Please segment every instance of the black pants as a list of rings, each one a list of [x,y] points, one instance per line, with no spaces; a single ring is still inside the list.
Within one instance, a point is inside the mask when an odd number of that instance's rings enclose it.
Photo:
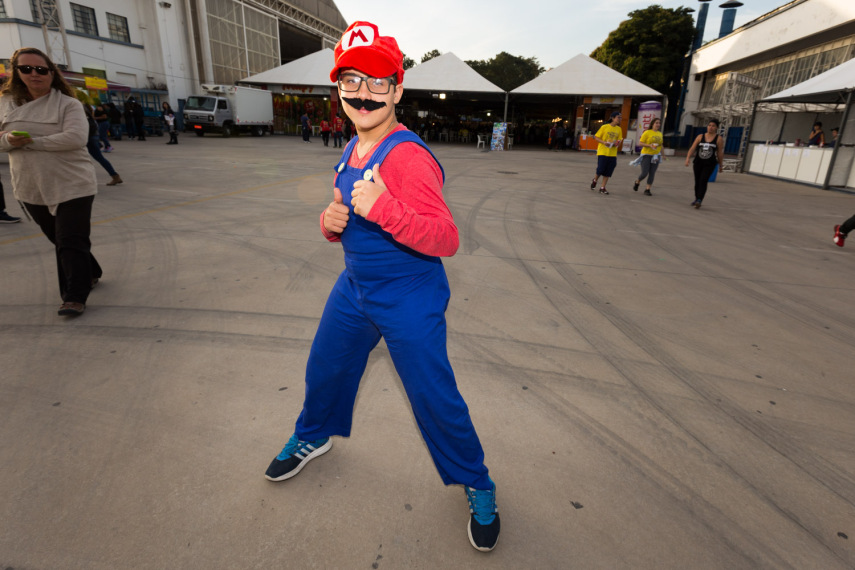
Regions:
[[[848,234],[854,230],[855,230],[855,215],[854,215],[848,219],[840,226],[839,231],[844,234]]]
[[[309,128],[302,127],[302,135],[303,139],[305,142],[309,142],[309,139],[311,131]]]
[[[0,212],[5,212],[6,206],[3,188],[2,182],[0,179]]]
[[[173,144],[178,144],[178,137],[177,130],[173,128],[172,127],[169,131],[170,140],[169,142]]]
[[[46,236],[55,246],[60,294],[63,301],[85,303],[91,289],[92,280],[102,276],[102,269],[91,253],[90,230],[91,211],[95,196],[76,198],[59,204],[55,216],[51,214],[47,206],[24,203],[27,210]]]
[[[330,132],[328,131],[322,131],[322,138],[324,146],[328,146],[328,144],[330,136]]]
[[[144,119],[135,119],[135,129],[138,140],[145,141],[145,134]]]
[[[694,191],[696,200],[703,201],[707,190],[709,179],[713,172],[717,163],[715,162],[709,163],[694,161],[693,166],[695,181]]]

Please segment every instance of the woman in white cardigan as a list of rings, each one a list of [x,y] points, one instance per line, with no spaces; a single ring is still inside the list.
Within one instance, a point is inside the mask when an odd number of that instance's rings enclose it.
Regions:
[[[84,110],[57,68],[44,53],[35,48],[21,48],[14,53],[11,60],[11,72],[0,90],[0,150],[8,152],[14,194],[55,247],[60,293],[63,302],[58,311],[58,315],[78,315],[83,313],[89,292],[101,276],[101,268],[91,253],[90,230],[91,212],[97,185],[94,168],[86,148],[89,129]]]

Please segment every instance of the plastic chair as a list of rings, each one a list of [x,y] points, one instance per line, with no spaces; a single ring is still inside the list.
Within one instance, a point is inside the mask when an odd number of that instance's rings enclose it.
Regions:
[[[484,135],[480,135],[481,134],[477,135],[478,139],[476,149],[477,151],[477,148],[485,147],[486,140],[486,136]]]

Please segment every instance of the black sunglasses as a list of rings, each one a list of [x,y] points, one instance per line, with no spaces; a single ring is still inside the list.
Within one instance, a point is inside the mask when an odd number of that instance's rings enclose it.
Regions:
[[[50,68],[42,66],[21,65],[16,67],[20,74],[28,75],[35,71],[40,75],[44,76],[50,72]]]

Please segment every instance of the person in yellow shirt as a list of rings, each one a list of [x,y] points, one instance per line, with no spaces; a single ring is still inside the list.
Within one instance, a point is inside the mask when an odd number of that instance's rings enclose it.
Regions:
[[[617,163],[617,154],[623,139],[623,133],[620,126],[621,114],[618,110],[611,114],[609,123],[602,125],[595,135],[595,139],[598,143],[597,156],[598,160],[596,174],[591,183],[591,190],[595,190],[600,176],[603,176],[603,183],[599,190],[601,194],[608,195],[609,193],[606,188],[609,179],[612,175]]]
[[[637,191],[641,182],[647,178],[646,188],[644,194],[652,197],[651,188],[662,156],[661,152],[663,139],[660,129],[662,121],[658,118],[654,118],[650,125],[649,129],[644,131],[639,142],[642,148],[641,153],[641,171],[640,175],[634,182],[633,190]]]

